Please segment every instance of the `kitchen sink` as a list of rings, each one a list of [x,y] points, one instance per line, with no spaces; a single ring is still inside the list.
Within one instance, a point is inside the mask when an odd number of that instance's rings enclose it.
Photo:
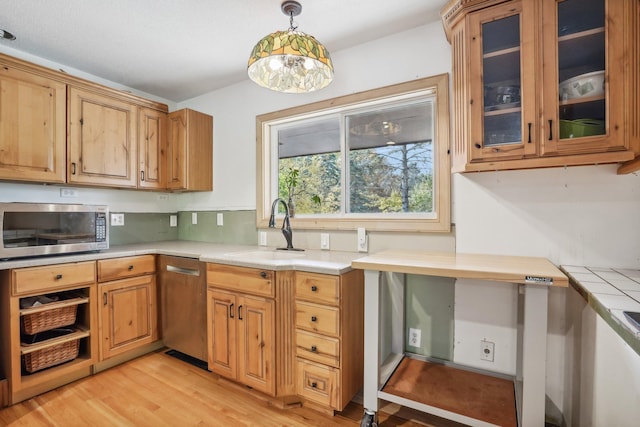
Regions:
[[[261,260],[287,260],[293,258],[297,258],[304,257],[306,253],[297,251],[277,250],[262,250],[250,251],[227,253],[223,256],[234,258],[240,258],[248,260],[256,259]]]

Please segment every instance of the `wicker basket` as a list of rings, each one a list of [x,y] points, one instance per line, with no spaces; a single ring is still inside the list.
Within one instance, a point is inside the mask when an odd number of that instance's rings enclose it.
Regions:
[[[27,372],[31,373],[66,362],[73,360],[78,357],[79,349],[79,344],[80,338],[74,340],[61,343],[25,354],[23,356],[24,367]]]
[[[52,329],[73,325],[75,323],[78,305],[76,305],[61,307],[22,316],[22,322],[23,332],[26,334],[31,335]]]

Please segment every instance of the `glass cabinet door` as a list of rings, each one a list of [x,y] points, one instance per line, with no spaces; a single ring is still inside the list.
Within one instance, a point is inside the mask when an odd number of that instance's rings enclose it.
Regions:
[[[616,52],[622,52],[620,45],[607,47],[607,41],[615,30],[615,20],[610,18],[619,12],[621,1],[591,0],[552,0],[544,4],[544,64],[556,64],[545,69],[545,82],[544,127],[546,135],[543,140],[543,154],[591,152],[602,151],[625,143],[617,121],[622,117],[621,102],[612,103],[608,100],[623,96],[621,66],[617,64]]]
[[[528,68],[527,63],[533,55],[523,51],[523,14],[519,2],[481,11],[470,17],[471,30],[470,35],[471,76],[472,80],[470,87],[472,94],[471,114],[472,142],[472,159],[503,158],[523,157],[528,154],[535,154],[537,145],[533,143],[534,119],[525,115],[526,110],[533,111],[533,96],[527,100],[525,96],[525,88],[536,83],[522,70]]]

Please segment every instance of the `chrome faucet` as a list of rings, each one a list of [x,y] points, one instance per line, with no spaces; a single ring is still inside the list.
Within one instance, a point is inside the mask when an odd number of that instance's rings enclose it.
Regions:
[[[290,224],[290,214],[289,207],[287,203],[284,199],[280,198],[276,198],[272,204],[270,217],[268,226],[271,228],[275,228],[275,219],[276,209],[278,202],[282,203],[285,208],[285,215],[281,229],[287,243],[287,248],[278,248],[276,249],[285,250],[301,251],[304,249],[297,249],[293,247],[292,242],[292,230]]]

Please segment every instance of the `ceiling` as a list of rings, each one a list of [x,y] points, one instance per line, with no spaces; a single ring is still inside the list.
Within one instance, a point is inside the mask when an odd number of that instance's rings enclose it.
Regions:
[[[0,40],[0,51],[8,47],[106,79],[171,101],[178,102],[245,80],[247,61],[253,46],[264,36],[277,30],[287,30],[290,19],[280,11],[280,0],[0,0],[0,28],[16,35],[15,41]],[[439,20],[439,12],[447,0],[403,0],[399,2],[384,0],[300,0],[303,12],[294,19],[300,30],[314,36],[333,53],[358,44]]]

